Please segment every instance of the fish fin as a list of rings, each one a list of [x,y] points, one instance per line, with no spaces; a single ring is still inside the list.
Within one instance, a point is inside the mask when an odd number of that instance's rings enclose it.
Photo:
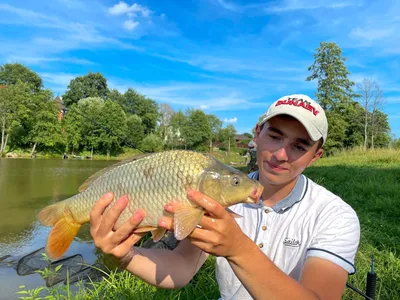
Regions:
[[[152,232],[152,238],[154,242],[157,242],[163,238],[166,232],[166,229],[164,228],[159,228],[153,231]]]
[[[146,227],[141,227],[134,230],[133,232],[136,233],[141,233],[153,231],[157,229],[157,227],[149,226],[144,226]]]
[[[196,227],[200,222],[204,214],[204,210],[200,208],[196,208],[191,206],[180,206],[176,211],[174,215],[174,233],[177,240],[182,240],[188,236]]]
[[[62,218],[64,211],[64,207],[63,203],[59,202],[61,203],[56,203],[48,206],[42,209],[38,214],[38,218],[42,225],[47,226],[54,226],[60,218]]]
[[[98,178],[104,174],[119,166],[126,164],[145,157],[153,154],[151,153],[152,154],[146,153],[145,154],[141,154],[132,156],[117,163],[107,167],[95,173],[88,178],[79,188],[79,192],[83,192],[84,191]]]
[[[81,225],[75,222],[72,222],[65,217],[63,217],[57,221],[50,233],[47,242],[46,247],[46,251],[49,257],[53,259],[58,259],[66,252],[77,233]]]
[[[230,215],[234,218],[241,218],[244,217],[232,211],[231,209],[227,208],[226,209]]]

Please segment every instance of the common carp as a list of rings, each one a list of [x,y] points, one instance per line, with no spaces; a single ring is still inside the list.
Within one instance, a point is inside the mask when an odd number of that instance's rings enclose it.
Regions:
[[[211,197],[225,207],[241,202],[256,203],[264,190],[260,183],[250,178],[245,174],[231,167],[226,165],[209,155],[192,151],[176,150],[163,152],[121,162],[104,169],[91,176],[79,189],[79,193],[67,199],[45,207],[38,214],[39,221],[46,226],[53,226],[47,241],[46,250],[49,257],[55,259],[61,257],[67,250],[82,224],[89,222],[89,215],[92,208],[102,195],[108,192],[114,192],[114,199],[107,209],[111,207],[120,196],[127,195],[129,200],[128,205],[116,221],[115,230],[132,216],[136,210],[141,209],[145,210],[145,218],[134,232],[146,232],[151,231],[153,240],[157,241],[163,237],[166,229],[157,226],[159,219],[163,216],[174,218],[174,236],[179,240],[186,238],[200,222],[204,212],[201,207],[197,207],[187,199],[187,190],[191,188]],[[182,204],[173,216],[164,210],[165,203],[175,201]]]

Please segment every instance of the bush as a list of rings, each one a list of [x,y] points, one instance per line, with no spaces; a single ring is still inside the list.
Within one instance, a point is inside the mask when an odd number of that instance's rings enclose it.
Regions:
[[[163,150],[163,143],[160,137],[157,136],[153,134],[150,134],[144,138],[141,144],[141,150],[145,152],[159,152]]]

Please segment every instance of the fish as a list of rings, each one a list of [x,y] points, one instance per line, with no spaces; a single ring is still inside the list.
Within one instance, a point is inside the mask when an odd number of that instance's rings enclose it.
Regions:
[[[229,206],[239,203],[257,203],[263,191],[263,187],[258,181],[249,178],[246,174],[223,163],[209,154],[187,150],[169,150],[119,162],[92,175],[82,184],[77,194],[69,198],[44,207],[37,215],[38,219],[42,225],[53,227],[48,236],[46,244],[46,253],[52,259],[60,258],[68,249],[74,238],[83,224],[90,221],[90,212],[97,201],[107,192],[113,192],[114,198],[105,211],[108,211],[120,196],[125,195],[129,198],[128,204],[116,221],[114,228],[116,230],[139,209],[145,210],[145,217],[134,232],[151,232],[153,241],[159,241],[166,233],[166,229],[158,226],[159,219],[164,216],[174,219],[174,234],[177,240],[183,240],[198,226],[205,212],[203,208],[197,206],[187,198],[187,191],[192,188],[214,199],[229,210]],[[180,204],[178,210],[173,214],[166,212],[163,207],[169,202],[176,202]]]

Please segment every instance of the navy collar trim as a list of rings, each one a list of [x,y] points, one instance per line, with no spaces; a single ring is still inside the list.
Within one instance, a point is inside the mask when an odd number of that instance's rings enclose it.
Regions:
[[[308,190],[308,186],[309,184],[308,180],[304,175],[300,175],[297,181],[295,186],[289,195],[275,204],[272,208],[276,213],[283,213],[289,209],[294,205],[302,200],[305,196]],[[259,175],[258,171],[248,174],[250,178],[258,180],[259,179]],[[257,206],[264,207],[261,197],[259,203]]]

